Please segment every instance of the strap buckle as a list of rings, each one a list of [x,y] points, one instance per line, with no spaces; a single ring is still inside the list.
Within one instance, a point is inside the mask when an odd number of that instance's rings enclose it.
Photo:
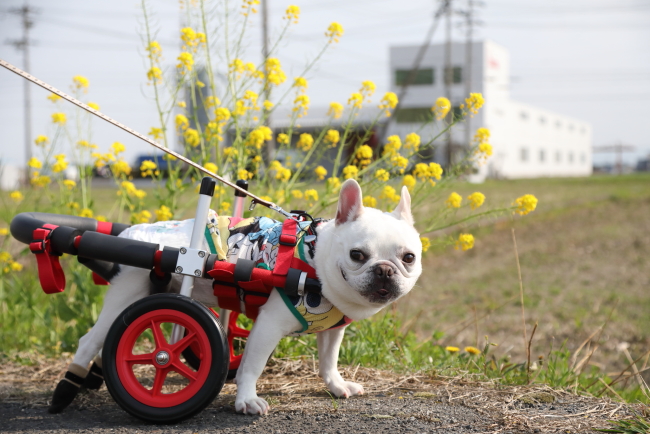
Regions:
[[[281,234],[279,240],[279,244],[284,246],[295,247],[297,243],[298,238],[296,235],[288,234],[283,234],[285,233]]]

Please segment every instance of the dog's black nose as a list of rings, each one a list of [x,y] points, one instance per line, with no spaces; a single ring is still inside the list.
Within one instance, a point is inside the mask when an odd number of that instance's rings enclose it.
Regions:
[[[382,265],[376,265],[374,269],[374,272],[377,277],[384,278],[391,278],[394,273],[394,271],[392,267],[388,265],[380,264]]]

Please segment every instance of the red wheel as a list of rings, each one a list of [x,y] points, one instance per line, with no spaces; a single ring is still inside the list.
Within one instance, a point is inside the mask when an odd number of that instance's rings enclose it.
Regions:
[[[174,422],[190,417],[207,406],[218,394],[224,383],[228,368],[228,349],[225,336],[217,319],[203,305],[188,298],[174,294],[159,294],[139,301],[130,306],[115,322],[108,333],[103,352],[106,384],[110,393],[122,408],[135,416],[148,421],[162,423]],[[183,358],[183,352],[191,345],[200,363],[195,369]],[[182,326],[187,334],[174,344],[170,343],[172,326]]]

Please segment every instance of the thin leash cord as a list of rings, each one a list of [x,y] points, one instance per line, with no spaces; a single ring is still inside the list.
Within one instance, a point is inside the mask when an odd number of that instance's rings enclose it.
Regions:
[[[151,139],[87,105],[71,96],[36,78],[28,73],[1,59],[0,60],[0,65],[39,86],[51,92],[111,124],[144,141],[162,151],[169,154],[191,166],[251,198],[253,202],[251,206],[257,203],[274,210],[287,217],[293,218],[292,215],[274,203],[263,199],[236,185],[216,174],[208,170],[204,167],[173,151],[159,144]]]

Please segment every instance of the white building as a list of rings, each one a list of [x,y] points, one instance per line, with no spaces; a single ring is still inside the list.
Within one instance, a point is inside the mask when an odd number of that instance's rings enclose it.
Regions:
[[[589,123],[526,104],[514,101],[510,97],[509,87],[510,77],[510,60],[508,50],[490,41],[472,43],[471,92],[483,93],[485,104],[478,114],[468,120],[468,126],[458,126],[452,136],[453,145],[467,146],[464,128],[469,127],[471,134],[479,127],[487,127],[491,133],[490,141],[494,152],[487,165],[480,168],[480,178],[487,176],[507,178],[558,176],[589,176],[592,172],[592,131]],[[452,76],[451,95],[445,95],[443,76],[445,44],[431,45],[424,55],[419,71],[400,105],[401,109],[390,128],[389,133],[403,136],[421,128],[421,120],[430,114],[430,108],[439,96],[447,96],[455,107],[459,106],[467,96],[465,92],[465,43],[452,43]],[[390,49],[390,62],[392,90],[399,94],[400,85],[408,75],[420,46],[397,46]],[[442,137],[437,141],[435,160],[446,162],[445,141]],[[433,127],[421,131],[423,142],[433,137],[439,130]]]

